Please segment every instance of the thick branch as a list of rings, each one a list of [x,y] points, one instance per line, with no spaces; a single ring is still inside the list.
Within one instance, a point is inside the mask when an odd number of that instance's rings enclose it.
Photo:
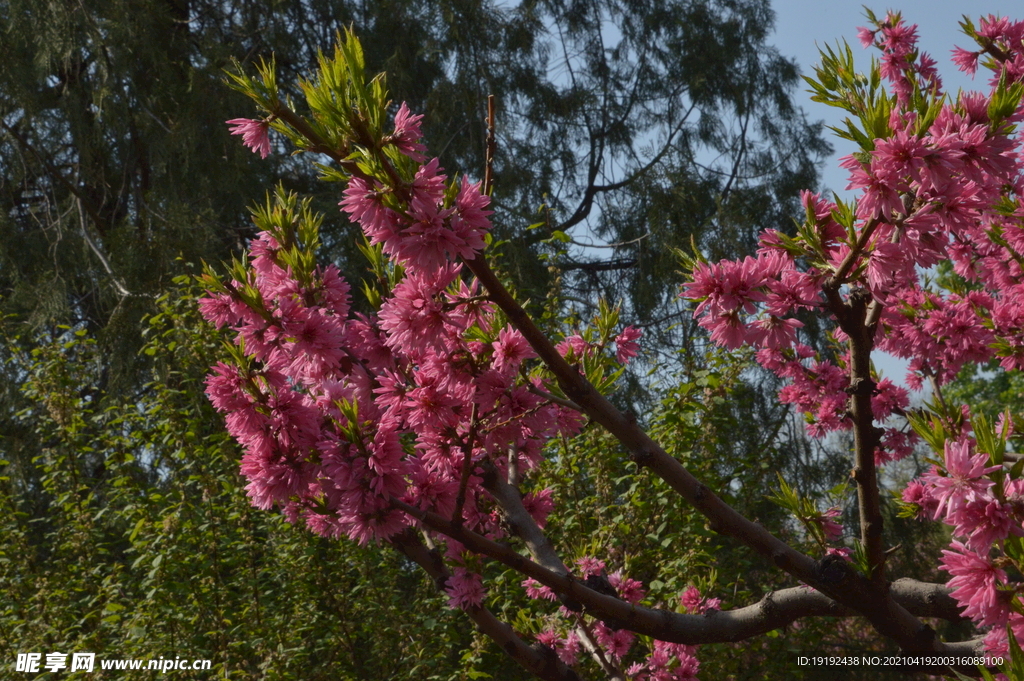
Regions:
[[[788,625],[800,618],[811,616],[832,616],[843,617],[858,614],[856,609],[842,606],[824,594],[805,587],[797,587],[767,594],[759,603],[730,611],[711,611],[704,615],[688,615],[630,604],[613,596],[603,594],[590,588],[572,576],[548,569],[519,554],[515,550],[455,524],[440,515],[424,511],[392,498],[392,503],[418,519],[428,528],[459,541],[472,551],[492,558],[580,604],[588,614],[619,627],[665,641],[695,645],[699,644],[741,641]],[[942,593],[919,583],[911,583],[896,590],[908,604],[929,612],[944,612],[944,603],[928,603],[928,598]],[[840,559],[825,559],[820,568],[823,575],[840,572],[846,563]],[[946,644],[935,641],[932,651],[948,654],[964,649],[966,644]]]
[[[535,562],[556,573],[565,573],[565,566],[552,544],[523,506],[519,493],[493,469],[485,469],[484,484],[505,514],[505,518],[515,535],[522,539]],[[950,589],[944,585],[924,582],[904,577],[890,584],[892,598],[915,616],[941,618],[955,623],[964,620],[960,607],[950,595]],[[803,587],[774,592],[776,601],[789,603],[794,615],[793,619],[778,625],[782,626],[800,617],[826,614],[839,617],[854,616],[855,612],[836,603],[820,592]],[[756,607],[761,607],[765,600],[774,597],[769,593]],[[737,614],[745,609],[730,611]]]
[[[559,659],[553,650],[544,646],[532,646],[525,643],[508,624],[498,619],[484,606],[468,608],[465,612],[483,632],[502,648],[506,654],[539,678],[551,681],[580,681],[578,674]],[[392,538],[392,542],[401,553],[421,566],[433,580],[439,589],[443,590],[450,575],[446,567],[438,554],[427,549],[416,535],[415,531],[410,529]]]
[[[548,538],[525,509],[518,491],[505,481],[491,465],[485,465],[484,484],[502,510],[506,519],[514,534],[523,540],[534,561],[552,572],[567,574],[568,570]]]
[[[861,540],[867,555],[871,581],[880,588],[885,589],[883,522],[875,462],[875,452],[880,442],[881,430],[875,426],[871,402],[876,386],[870,375],[870,356],[873,345],[874,327],[866,327],[867,309],[871,301],[870,295],[865,289],[856,289],[849,295],[847,323],[841,325],[850,337],[849,343],[851,359],[850,370],[850,411],[854,429],[854,449],[855,465],[852,475],[857,485]]]
[[[891,583],[890,587],[893,598],[904,607],[914,614],[921,617],[934,617],[953,622],[958,622],[966,620],[956,600],[950,596],[950,588],[944,585],[918,581],[910,578],[902,578]]]

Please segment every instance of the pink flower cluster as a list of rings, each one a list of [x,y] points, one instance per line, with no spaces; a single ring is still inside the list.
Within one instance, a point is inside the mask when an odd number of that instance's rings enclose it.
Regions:
[[[374,316],[350,315],[347,286],[333,266],[316,270],[305,284],[280,264],[282,248],[277,238],[265,231],[251,246],[250,282],[233,282],[226,292],[213,294],[199,302],[205,316],[216,325],[236,328],[236,342],[248,358],[244,366],[219,364],[208,382],[208,392],[216,407],[226,414],[229,431],[246,448],[242,466],[254,504],[262,508],[280,505],[291,520],[303,519],[313,531],[329,536],[346,535],[359,542],[387,538],[409,523],[408,516],[390,506],[391,497],[450,516],[454,509],[466,450],[474,463],[490,458],[503,470],[512,451],[525,471],[538,462],[543,445],[565,425],[580,422],[530,390],[536,385],[519,377],[519,363],[533,355],[516,330],[506,326],[495,328],[489,305],[478,301],[475,284],[460,279],[461,267],[447,265],[430,274],[412,270]],[[472,473],[462,514],[468,526],[499,534],[500,526],[486,509],[478,471]],[[551,511],[550,493],[539,492],[529,502],[539,522]],[[474,328],[497,339],[488,344],[466,336]],[[257,296],[253,301],[239,293],[248,288]]]
[[[696,646],[692,646],[655,640],[651,654],[644,662],[631,665],[626,671],[629,678],[639,681],[696,681],[700,666],[699,660],[695,656]]]
[[[253,505],[263,509],[281,507],[287,519],[326,537],[346,536],[360,543],[386,540],[415,522],[395,504],[400,502],[456,520],[465,528],[499,539],[505,532],[495,503],[482,484],[485,464],[505,476],[511,467],[526,475],[540,460],[545,444],[556,435],[572,436],[584,424],[581,415],[549,400],[551,385],[529,373],[525,364],[536,355],[521,333],[499,317],[476,283],[454,260],[475,258],[489,229],[488,197],[466,179],[448,189],[436,159],[424,163],[419,120],[403,103],[396,116],[394,132],[381,141],[421,165],[405,182],[394,168],[375,177],[357,174],[350,179],[341,206],[370,239],[404,268],[404,276],[373,314],[356,314],[351,309],[349,287],[335,266],[315,267],[316,223],[285,196],[256,222],[264,227],[228,284],[209,278],[210,294],[199,302],[203,315],[218,327],[235,331],[234,361],[215,366],[206,391],[244,451],[241,467]],[[446,585],[451,607],[470,608],[481,605],[486,592],[481,577],[467,569],[462,544],[446,541],[447,558],[458,564]],[[541,527],[554,507],[551,490],[537,490],[524,496],[524,507]],[[247,145],[260,152],[268,145],[265,122],[232,120]],[[623,363],[637,354],[638,331],[629,327],[615,339],[617,355]],[[596,352],[583,339],[579,351]],[[392,157],[380,150],[382,165]]]
[[[484,246],[484,236],[490,228],[489,196],[482,194],[480,183],[470,183],[464,176],[457,192],[453,205],[445,206],[445,180],[436,158],[418,168],[414,181],[407,187],[412,196],[405,206],[396,205],[393,190],[378,179],[355,177],[350,181],[340,205],[353,221],[360,224],[372,244],[381,244],[384,252],[411,272],[429,275],[457,258],[472,259]]]
[[[456,609],[466,609],[480,606],[486,593],[480,575],[468,571],[460,566],[449,579],[446,588],[449,598],[449,607]]]
[[[714,341],[726,347],[754,346],[759,363],[788,381],[779,398],[808,415],[808,432],[815,436],[850,428],[850,351],[825,359],[800,342],[800,310],[814,310],[850,330],[853,310],[862,310],[861,324],[874,324],[873,348],[910,360],[908,384],[918,389],[926,379],[938,388],[953,379],[964,366],[998,360],[1005,370],[1024,369],[1024,160],[1015,126],[1024,120],[1024,104],[1007,97],[1007,89],[1024,78],[1024,23],[989,17],[979,22],[977,51],[954,50],[954,62],[973,74],[983,53],[993,71],[990,93],[968,92],[946,99],[933,60],[917,49],[917,26],[905,24],[899,14],[890,13],[873,27],[860,29],[861,43],[881,49],[880,75],[892,91],[891,108],[869,124],[876,111],[864,113],[860,120],[876,139],[861,140],[861,150],[842,160],[858,197],[852,206],[839,205],[807,192],[802,197],[808,220],[796,238],[767,231],[757,254],[742,261],[697,264],[682,296],[697,301],[695,315]],[[948,425],[943,463],[906,488],[903,498],[922,514],[951,526],[956,540],[944,554],[941,567],[950,573],[954,596],[979,626],[991,627],[989,650],[1006,652],[1006,625],[1024,641],[1024,618],[1010,606],[1016,588],[1007,582],[1005,541],[1024,534],[1024,481],[989,463],[989,452],[975,453],[969,415]],[[879,427],[908,408],[909,395],[889,380],[875,380],[871,409]],[[886,426],[875,462],[882,463],[906,456],[914,442],[913,432]],[[923,274],[941,263],[949,263],[957,281],[942,287]],[[830,519],[822,518],[822,530],[836,534]],[[847,333],[836,327],[835,341],[848,342]],[[858,116],[865,103],[852,101],[850,111]]]
[[[941,91],[942,83],[936,68],[937,64],[928,54],[917,50],[917,25],[905,25],[900,14],[889,12],[886,17],[874,30],[862,27],[858,28],[858,35],[863,47],[877,46],[883,53],[880,66],[881,75],[889,81],[901,104],[906,104],[915,90],[934,91]]]
[[[990,15],[980,20],[976,33],[980,39],[1006,57],[1001,60],[1001,65],[1007,72],[1011,80],[1018,80],[1024,77],[1024,52],[1020,48],[1024,40],[1024,21],[1013,21],[1007,18]],[[972,75],[976,72],[979,60],[984,51],[980,50],[971,51],[958,47],[953,50],[952,58],[961,70]],[[992,86],[996,85],[1000,74],[993,75]]]
[[[1018,640],[1024,640],[1024,616],[1011,610],[1010,602],[1013,592],[1006,574],[991,557],[992,551],[1011,536],[1024,537],[1024,479],[1002,478],[998,484],[988,475],[1003,468],[990,465],[987,453],[975,453],[973,440],[963,437],[957,441],[946,441],[942,468],[935,466],[920,479],[912,482],[903,493],[903,501],[917,505],[920,513],[951,526],[955,538],[949,550],[944,551],[940,567],[952,576],[948,584],[953,590],[952,595],[963,608],[963,613],[981,627],[993,627],[986,640],[986,646],[992,653],[1007,654],[1006,626],[1010,626]]]
[[[919,388],[924,379],[948,383],[966,363],[983,363],[997,357],[1006,369],[1024,368],[1024,198],[1024,176],[1018,142],[1008,125],[1024,118],[1024,110],[1008,112],[999,122],[989,119],[992,94],[966,93],[938,108],[933,121],[922,127],[921,114],[904,100],[908,86],[939,98],[942,90],[932,62],[916,50],[916,27],[906,25],[897,14],[891,14],[873,30],[862,29],[862,42],[883,49],[882,74],[891,81],[899,102],[888,117],[889,136],[875,139],[870,153],[847,156],[842,163],[850,172],[850,188],[861,190],[855,205],[855,235],[838,222],[841,207],[807,191],[803,195],[809,237],[791,239],[773,231],[765,232],[757,255],[741,261],[697,264],[682,295],[698,302],[695,315],[714,341],[726,347],[755,346],[760,364],[791,381],[779,397],[809,415],[810,433],[816,436],[850,427],[847,411],[848,364],[819,358],[797,338],[802,324],[794,315],[801,310],[828,311],[824,284],[839,271],[852,272],[843,293],[866,292],[880,311],[875,347],[911,361],[908,384]],[[1007,80],[1018,78],[1015,64],[1023,58],[1021,44],[1008,42],[1022,31],[1020,25],[990,19],[982,22],[983,31],[1007,46],[1008,59],[997,67]],[[922,280],[920,271],[947,260],[975,291],[939,292]],[[885,380],[879,382],[873,405],[879,422],[907,407],[906,392]],[[914,440],[907,432],[889,428],[877,457],[882,462],[904,457]],[[847,338],[837,329],[837,341]]]
[[[691,585],[686,588],[680,597],[681,606],[688,612],[694,614],[705,614],[710,610],[715,610],[719,608],[721,604],[720,598],[704,598],[696,587]]]
[[[835,541],[841,538],[844,530],[843,525],[835,520],[841,516],[841,510],[836,506],[825,511],[817,520],[826,541]]]

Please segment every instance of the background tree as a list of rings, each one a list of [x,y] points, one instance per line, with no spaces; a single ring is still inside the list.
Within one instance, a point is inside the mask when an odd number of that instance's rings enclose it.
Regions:
[[[593,312],[594,296],[584,291],[608,274],[600,292],[627,305],[626,312],[654,338],[676,323],[673,347],[687,347],[694,328],[667,302],[676,279],[666,253],[691,238],[733,256],[750,249],[757,226],[790,229],[795,187],[814,185],[813,164],[824,145],[788,100],[797,72],[765,42],[771,26],[770,6],[761,0],[736,3],[523,3],[511,9],[484,2],[284,2],[273,6],[246,0],[37,3],[14,0],[4,3],[0,21],[8,38],[0,48],[0,164],[6,177],[0,191],[0,310],[11,324],[52,332],[54,324],[85,325],[105,350],[100,389],[139,390],[148,359],[138,354],[140,321],[183,262],[221,262],[253,236],[247,206],[258,201],[273,178],[314,198],[335,226],[324,233],[327,256],[347,271],[364,267],[343,219],[331,208],[338,198],[315,184],[306,168],[277,154],[266,164],[231,143],[223,121],[236,116],[242,102],[222,88],[223,70],[235,59],[246,65],[275,54],[285,88],[316,63],[316,56],[344,26],[356,25],[365,38],[369,68],[392,71],[392,94],[427,114],[425,130],[447,170],[482,172],[486,97],[493,93],[498,100],[495,218],[510,274],[527,296],[541,302],[554,288],[586,318]],[[612,240],[631,241],[645,233],[648,224],[653,235],[624,248],[641,248],[641,255],[614,252],[612,265],[632,263],[623,274],[570,245],[600,231]],[[14,375],[3,392],[3,433],[16,433],[20,381]],[[33,446],[27,446],[8,460],[30,459]],[[549,251],[549,265],[538,264],[537,251]],[[6,445],[32,440],[24,431]]]
[[[826,147],[790,103],[796,68],[765,43],[772,24],[768,3],[591,3],[529,2],[510,9],[483,2],[285,2],[269,10],[264,3],[154,0],[143,3],[7,3],[0,85],[4,169],[4,309],[34,324],[87,322],[96,331],[114,325],[100,340],[111,353],[113,376],[132,375],[138,318],[177,269],[174,258],[218,262],[252,235],[247,210],[270,177],[282,177],[290,188],[316,193],[306,170],[292,162],[259,163],[230,143],[223,123],[241,104],[221,88],[222,70],[235,58],[244,64],[275,54],[283,83],[294,83],[341,28],[355,24],[366,38],[368,67],[393,72],[392,94],[427,115],[425,132],[439,147],[441,161],[451,172],[483,171],[485,95],[498,98],[498,154],[495,161],[496,221],[507,238],[540,220],[545,226],[509,243],[515,277],[526,290],[545,293],[547,274],[515,248],[532,246],[556,233],[601,234],[622,242],[642,238],[640,258],[616,252],[611,264],[635,261],[637,313],[649,322],[656,298],[663,303],[668,262],[650,258],[695,237],[732,256],[750,250],[757,227],[789,228],[796,188],[815,184],[815,162]],[[586,288],[610,263],[565,261],[560,268]],[[356,252],[340,234],[328,242],[340,264]],[[605,282],[611,300],[636,297]]]

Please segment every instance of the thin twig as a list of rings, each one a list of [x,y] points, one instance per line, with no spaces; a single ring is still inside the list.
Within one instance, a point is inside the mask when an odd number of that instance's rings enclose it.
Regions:
[[[487,97],[487,106],[488,110],[487,119],[487,127],[485,161],[485,171],[483,189],[483,193],[488,196],[491,195],[493,183],[493,162],[496,151],[495,126],[495,115],[496,103],[495,96],[492,94]]]
[[[464,455],[462,467],[460,483],[452,519],[453,523],[461,525],[462,521],[462,514],[469,480],[472,470],[472,454],[476,439],[478,422],[477,414],[478,404],[474,402],[471,410],[469,431],[463,445],[463,451]]]

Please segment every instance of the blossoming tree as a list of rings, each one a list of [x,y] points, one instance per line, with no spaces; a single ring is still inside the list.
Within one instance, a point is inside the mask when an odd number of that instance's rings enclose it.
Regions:
[[[309,109],[303,114],[277,96],[273,63],[234,80],[265,111],[265,119],[229,121],[248,146],[265,157],[272,149],[271,130],[320,160],[324,178],[342,183],[341,209],[362,229],[373,278],[364,291],[375,312],[353,313],[349,286],[333,265],[317,264],[318,218],[283,190],[254,214],[261,233],[225,282],[208,272],[202,310],[211,322],[236,331],[231,362],[216,365],[207,392],[246,452],[241,465],[254,506],[274,508],[320,535],[391,545],[417,564],[511,657],[542,679],[576,679],[579,656],[590,656],[610,679],[691,679],[698,671],[695,645],[748,639],[814,616],[860,617],[907,653],[1007,653],[1010,639],[1024,636],[1024,611],[1012,575],[1024,572],[1024,459],[1006,451],[1014,432],[1011,414],[993,424],[943,400],[942,387],[966,364],[999,360],[1006,371],[1024,365],[1024,176],[1015,125],[1024,117],[1024,24],[991,17],[963,27],[978,47],[953,53],[960,68],[973,72],[981,62],[993,74],[987,92],[946,94],[932,59],[916,49],[916,29],[893,13],[861,30],[862,43],[883,53],[867,77],[855,74],[850,48],[827,52],[812,84],[817,99],[851,113],[841,134],[860,147],[842,162],[859,194],[851,204],[805,193],[806,218],[795,235],[764,233],[759,252],[740,262],[707,263],[696,253],[683,296],[697,302],[695,313],[713,341],[728,348],[754,346],[759,363],[788,381],[778,397],[806,414],[811,436],[851,430],[860,537],[852,546],[836,546],[838,509],[821,512],[783,483],[777,500],[793,512],[824,549],[818,557],[799,552],[729,506],[603,396],[638,349],[639,331],[620,327],[608,308],[591,333],[546,336],[495,274],[487,261],[490,181],[448,180],[421,142],[420,119],[403,104],[390,119],[384,78],[366,79],[359,42],[349,34],[303,87]],[[567,563],[543,530],[555,507],[548,491],[520,492],[553,437],[574,435],[589,421],[609,431],[631,456],[706,517],[712,529],[747,546],[793,579],[793,587],[767,594],[757,603],[727,611],[692,587],[680,595],[680,608],[656,607],[645,601],[645,586],[595,555]],[[949,524],[955,537],[939,566],[951,575],[947,585],[922,583],[889,574],[878,471],[909,453],[920,436],[936,454],[933,467],[902,494],[906,512]],[[527,594],[560,612],[566,624],[529,640],[487,609],[488,589],[476,568],[484,558],[520,573]],[[911,411],[908,392],[874,372],[870,354],[877,348],[910,359],[910,385],[930,382],[936,404]],[[819,315],[835,323],[833,353],[817,352],[801,341],[801,315]],[[965,641],[943,641],[921,618],[971,619],[988,634]]]

